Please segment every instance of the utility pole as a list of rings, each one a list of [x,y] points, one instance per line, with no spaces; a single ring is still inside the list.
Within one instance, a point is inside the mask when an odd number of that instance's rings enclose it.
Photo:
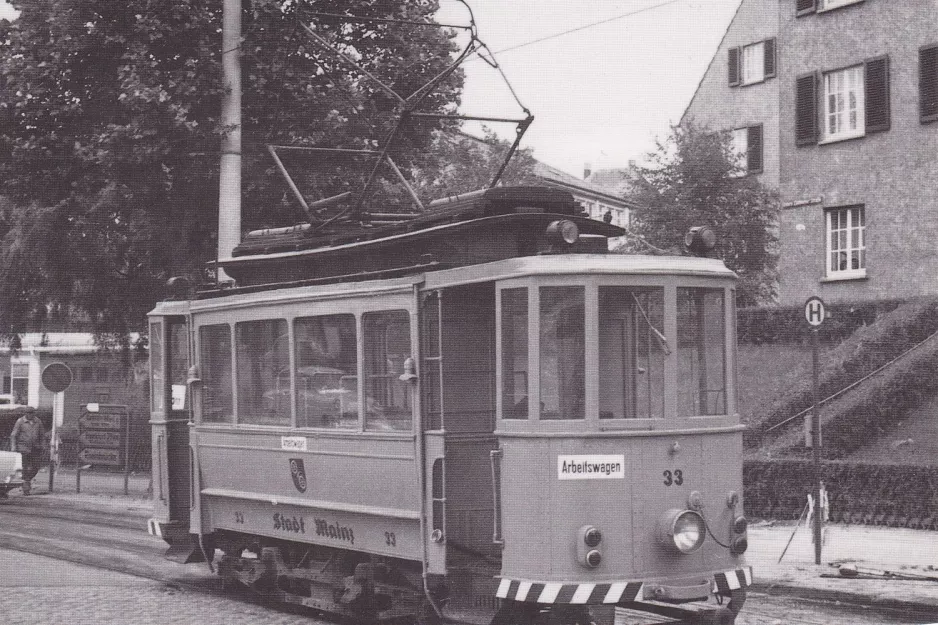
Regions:
[[[218,247],[216,260],[221,261],[231,258],[234,249],[240,241],[241,229],[241,156],[242,144],[241,95],[242,91],[240,58],[241,52],[241,0],[223,0],[222,65],[224,91],[222,98],[221,124],[224,131],[222,138],[219,183]],[[230,279],[219,266],[216,279],[220,282]]]

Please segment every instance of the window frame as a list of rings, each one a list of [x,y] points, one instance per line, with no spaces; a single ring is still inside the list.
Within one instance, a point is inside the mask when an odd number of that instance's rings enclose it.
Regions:
[[[766,48],[765,41],[754,42],[740,47],[740,86],[746,86],[761,83],[766,81],[765,63],[766,63]],[[747,51],[754,51],[758,49],[762,52],[758,53],[759,62],[753,63],[747,63]],[[756,65],[756,70],[752,72],[752,77],[746,78],[750,72],[749,65]]]
[[[744,87],[763,83],[777,76],[777,38],[773,37],[734,47],[728,49],[727,54],[728,83],[730,87]],[[758,69],[758,75],[746,80],[747,64],[745,60],[747,50],[753,50],[757,47],[761,47],[761,61],[757,63]]]
[[[850,66],[821,72],[821,81],[818,95],[819,99],[818,113],[822,122],[819,126],[819,144],[825,144],[859,138],[866,136],[866,78],[865,63],[861,62]],[[828,129],[830,111],[828,107],[830,100],[830,94],[828,90],[828,79],[836,75],[844,75],[844,82],[846,86],[847,73],[857,71],[859,75],[859,82],[855,89],[856,97],[856,108],[857,128],[853,130],[841,131],[831,135]],[[848,99],[851,92],[845,88],[843,96]],[[849,116],[850,111],[845,108],[842,112],[844,116]]]
[[[918,58],[919,67],[918,71],[919,77],[918,95],[919,99],[919,118],[920,124],[928,124],[938,121],[938,42],[920,46]],[[933,64],[933,71],[930,77],[926,73],[926,61]]]
[[[867,235],[867,221],[864,204],[852,204],[854,205],[827,207],[824,208],[825,229],[824,281],[833,281],[863,279],[867,277],[866,247]],[[847,224],[845,228],[837,228],[838,232],[842,230],[846,232],[847,248],[834,247],[832,243],[832,236],[834,232],[832,220],[833,215],[845,210],[847,218]],[[835,253],[843,254],[847,252],[849,260],[856,253],[862,266],[855,268],[835,269],[831,267],[831,259]],[[853,212],[858,210],[862,220],[862,224],[859,228],[859,245],[854,248],[851,243],[851,234],[855,227],[853,223]]]
[[[739,142],[736,140],[737,134],[743,132],[745,139],[745,146],[743,150],[734,153],[736,169],[733,173],[733,177],[743,177],[747,175],[756,175],[764,172],[764,131],[762,123],[735,128],[730,131],[732,148],[735,150]],[[753,146],[754,142],[758,144],[758,157],[756,157],[756,150]],[[758,135],[758,142],[752,141]]]
[[[864,2],[866,0],[816,0],[815,4],[817,13],[825,13]]]

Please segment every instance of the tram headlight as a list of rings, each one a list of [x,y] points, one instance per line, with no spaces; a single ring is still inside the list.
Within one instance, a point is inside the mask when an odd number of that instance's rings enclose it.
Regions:
[[[660,517],[657,528],[658,540],[665,547],[676,550],[684,554],[689,554],[698,550],[702,545],[706,536],[706,525],[701,515],[697,512],[690,510],[669,509]]]
[[[569,245],[576,243],[579,237],[579,230],[577,225],[573,221],[565,220],[558,220],[550,223],[545,231],[548,239],[552,244],[559,243],[565,243]]]

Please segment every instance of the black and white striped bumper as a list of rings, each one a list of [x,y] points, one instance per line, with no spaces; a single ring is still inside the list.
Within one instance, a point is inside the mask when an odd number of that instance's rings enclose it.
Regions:
[[[724,594],[734,590],[748,587],[752,585],[752,567],[745,567],[740,569],[717,573],[714,576],[714,592]]]
[[[640,594],[643,586],[642,582],[590,583],[573,584],[555,583],[543,583],[512,580],[502,578],[496,593],[497,598],[526,602],[546,604],[612,604],[623,602],[634,601]]]
[[[537,582],[514,580],[502,578],[495,594],[497,598],[531,603],[548,604],[615,604],[641,600],[644,586],[643,582],[588,583],[568,584],[557,582]],[[752,582],[752,571],[750,567],[713,574],[713,591],[722,594],[750,586]]]

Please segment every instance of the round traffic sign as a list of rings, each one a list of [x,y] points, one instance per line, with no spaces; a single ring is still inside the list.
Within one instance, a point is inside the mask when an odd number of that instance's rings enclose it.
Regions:
[[[41,376],[41,380],[44,387],[55,394],[64,391],[71,385],[73,377],[69,367],[63,363],[57,362],[47,365],[43,370]]]
[[[826,315],[825,305],[822,299],[816,296],[812,296],[805,302],[805,320],[812,326],[818,326],[822,324]]]

